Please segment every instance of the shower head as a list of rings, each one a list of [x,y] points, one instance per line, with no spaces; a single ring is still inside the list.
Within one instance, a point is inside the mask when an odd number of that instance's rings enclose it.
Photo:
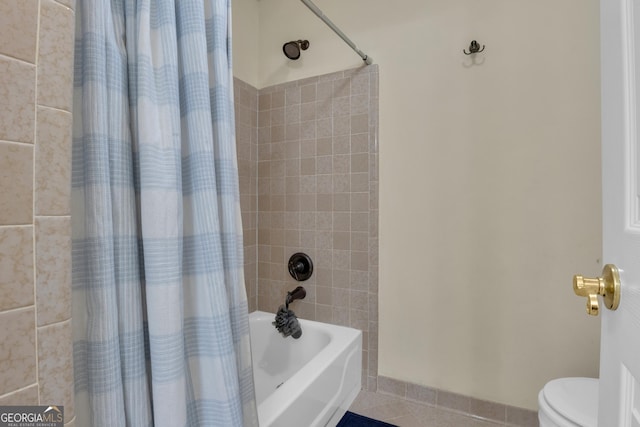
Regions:
[[[296,41],[292,41],[288,42],[283,45],[283,51],[286,57],[292,60],[297,60],[300,56],[300,50],[304,50],[308,49],[309,45],[309,40],[298,40]]]

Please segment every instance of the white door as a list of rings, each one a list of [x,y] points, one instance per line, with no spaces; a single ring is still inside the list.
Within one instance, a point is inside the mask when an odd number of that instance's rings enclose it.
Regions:
[[[600,382],[598,427],[640,427],[640,142],[640,115],[640,0],[601,0],[602,123],[603,135],[602,145],[603,163],[603,259],[606,264],[615,264],[620,270],[621,293],[620,304],[616,312],[602,308]]]

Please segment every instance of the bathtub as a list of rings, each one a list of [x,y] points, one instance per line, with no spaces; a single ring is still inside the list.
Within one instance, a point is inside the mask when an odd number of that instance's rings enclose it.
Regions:
[[[315,427],[334,427],[357,396],[361,386],[362,354],[362,334],[360,330],[300,319],[300,323],[303,333],[300,339],[283,338],[272,325],[275,315],[270,313],[255,311],[250,314],[250,328],[254,375],[259,423],[260,427],[290,427],[294,426]]]

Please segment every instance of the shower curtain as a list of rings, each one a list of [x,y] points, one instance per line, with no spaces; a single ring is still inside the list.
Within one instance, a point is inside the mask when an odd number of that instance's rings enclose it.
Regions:
[[[76,17],[72,198],[73,269],[73,316],[76,425],[84,427],[115,426],[147,427],[257,426],[250,349],[247,302],[243,273],[243,251],[235,148],[230,37],[230,0],[77,0]]]

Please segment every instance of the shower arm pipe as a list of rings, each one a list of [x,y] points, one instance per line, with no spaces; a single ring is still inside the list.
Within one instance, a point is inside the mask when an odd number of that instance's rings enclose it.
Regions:
[[[360,56],[367,65],[371,65],[373,62],[372,58],[360,50],[327,16],[310,0],[301,0],[306,6],[328,26],[346,43]]]

